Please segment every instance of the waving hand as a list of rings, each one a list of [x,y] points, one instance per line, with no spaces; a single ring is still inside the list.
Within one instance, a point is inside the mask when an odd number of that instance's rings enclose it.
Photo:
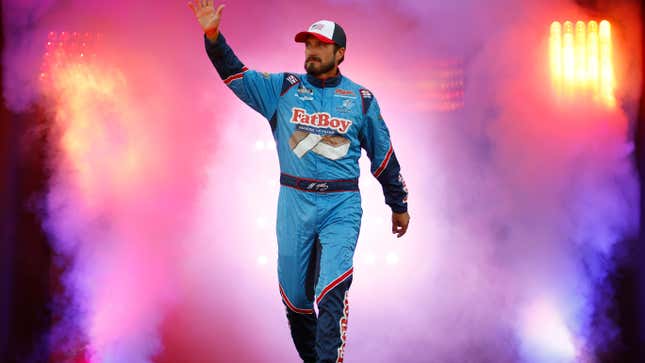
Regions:
[[[212,41],[216,40],[219,34],[219,28],[222,12],[225,5],[223,4],[219,5],[216,11],[212,0],[195,0],[188,2],[188,5],[192,10],[207,37]]]

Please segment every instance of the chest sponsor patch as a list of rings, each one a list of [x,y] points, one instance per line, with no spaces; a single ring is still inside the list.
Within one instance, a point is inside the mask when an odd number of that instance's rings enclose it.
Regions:
[[[353,91],[349,90],[340,89],[336,89],[336,90],[334,93],[334,97],[340,97],[344,98],[355,99],[356,97],[355,93]]]
[[[348,113],[352,112],[354,105],[355,104],[353,100],[349,99],[344,99],[346,100],[343,100],[341,105],[337,106],[336,110],[339,112],[344,113]]]
[[[299,82],[298,78],[295,76],[291,74],[289,74],[286,78],[287,81],[292,85],[294,85]]]
[[[306,86],[300,85],[297,90],[295,96],[304,101],[309,101],[313,100],[313,96],[314,94],[313,90],[305,87]]]
[[[353,122],[350,120],[334,117],[325,112],[319,112],[311,114],[307,113],[307,111],[303,109],[293,107],[292,112],[291,123],[297,124],[299,128],[302,127],[311,133],[315,129],[319,129],[323,134],[327,134],[335,132],[342,134],[345,134]]]

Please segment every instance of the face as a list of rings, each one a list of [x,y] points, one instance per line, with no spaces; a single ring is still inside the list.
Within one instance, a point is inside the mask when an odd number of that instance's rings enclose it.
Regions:
[[[325,43],[312,36],[309,36],[305,43],[305,69],[308,74],[315,76],[321,75],[333,70],[337,65],[338,61],[342,55],[343,48],[340,49],[334,54],[334,44]]]

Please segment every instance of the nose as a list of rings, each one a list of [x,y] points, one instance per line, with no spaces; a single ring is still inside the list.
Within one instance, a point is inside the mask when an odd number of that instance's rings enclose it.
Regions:
[[[306,48],[305,50],[305,54],[306,58],[309,58],[311,56],[318,56],[316,52],[310,48]]]

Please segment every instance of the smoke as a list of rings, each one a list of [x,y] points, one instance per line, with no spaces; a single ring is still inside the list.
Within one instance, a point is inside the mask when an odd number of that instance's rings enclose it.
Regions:
[[[51,354],[57,362],[88,358],[92,362],[149,362],[162,351],[161,326],[171,308],[183,300],[179,294],[185,249],[192,245],[183,239],[189,233],[200,191],[207,178],[205,169],[216,143],[214,135],[215,118],[208,104],[214,97],[208,85],[212,80],[177,65],[189,64],[194,54],[200,54],[199,34],[191,34],[191,18],[185,17],[184,35],[196,42],[177,41],[178,35],[165,26],[150,27],[151,23],[163,24],[170,15],[185,10],[182,6],[93,2],[22,2],[7,5],[8,45],[5,55],[5,98],[14,110],[21,111],[37,102],[44,106],[50,122],[48,130],[50,177],[46,206],[45,227],[57,252],[65,290],[54,305],[54,315],[60,322],[49,335]]]
[[[301,71],[303,52],[291,37],[317,19],[332,19],[342,24],[349,37],[343,73],[376,93],[410,191],[411,229],[402,240],[386,237],[390,217],[377,182],[370,177],[366,160],[362,161],[363,225],[355,259],[346,360],[352,362],[594,362],[597,353],[618,343],[619,333],[606,314],[614,299],[606,279],[616,266],[622,240],[636,232],[638,216],[638,186],[631,159],[634,102],[640,91],[637,29],[641,26],[631,3],[621,2],[594,14],[569,2],[497,2],[340,1],[232,3],[225,8],[222,30],[238,55],[250,68],[266,71]],[[51,174],[45,221],[59,259],[65,291],[54,306],[60,322],[50,333],[51,354],[58,362],[84,358],[92,362],[280,362],[297,360],[278,293],[275,272],[276,248],[274,228],[278,167],[269,125],[235,98],[218,79],[205,54],[199,28],[184,2],[5,1],[4,98],[17,113],[40,102],[48,108]],[[548,71],[548,27],[553,20],[602,19],[613,21],[618,107],[610,108],[589,99],[565,105],[552,96]],[[96,57],[40,75],[50,32],[102,33],[92,44]],[[451,113],[431,109],[435,66],[446,63],[461,65],[464,84],[463,107]]]
[[[376,316],[359,317],[366,326],[387,325],[388,331],[377,335],[371,327],[355,333],[358,340],[366,339],[370,344],[349,344],[347,359],[369,356],[373,361],[486,362],[593,362],[597,353],[617,343],[617,329],[605,315],[614,298],[606,279],[616,265],[615,253],[621,249],[620,241],[636,233],[638,213],[638,186],[631,160],[633,107],[639,93],[640,60],[631,57],[633,47],[637,47],[639,22],[623,3],[602,15],[617,25],[617,75],[623,108],[608,110],[587,99],[566,105],[552,97],[548,69],[548,27],[553,20],[591,19],[600,17],[565,3],[498,2],[481,5],[465,1],[453,5],[400,2],[390,10],[410,14],[408,23],[387,33],[409,33],[396,44],[399,52],[398,77],[404,82],[388,84],[379,94],[385,117],[408,121],[390,124],[395,142],[398,136],[406,141],[395,143],[411,191],[411,253],[404,258],[409,265],[397,278],[406,280],[406,285],[393,287],[390,274],[378,275],[388,287],[384,305]],[[419,60],[404,51],[421,47],[428,41],[436,45],[426,47],[429,59],[454,56],[464,63],[465,80],[464,109],[450,114],[423,113],[418,101],[395,105],[401,97],[416,101],[424,95],[421,81],[435,63]]]

